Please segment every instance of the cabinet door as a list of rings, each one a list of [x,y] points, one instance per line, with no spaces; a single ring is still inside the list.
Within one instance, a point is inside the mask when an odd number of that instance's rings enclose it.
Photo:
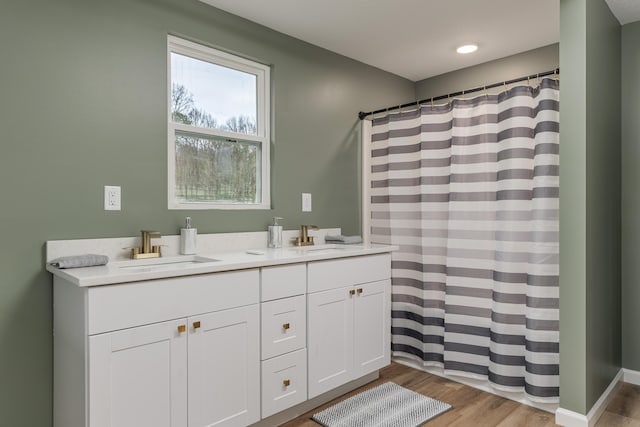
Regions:
[[[189,427],[223,426],[228,427],[245,426],[258,421],[260,416],[260,402],[259,305],[253,305],[232,309],[189,318],[189,391]]]
[[[354,304],[354,378],[360,377],[390,364],[390,280],[385,280],[356,286],[356,294],[353,300]]]
[[[182,319],[91,336],[89,338],[89,423],[91,427],[187,427],[187,335],[180,326],[186,326],[186,319]]]
[[[309,398],[312,398],[341,385],[346,383],[352,379],[353,361],[353,318],[352,299],[356,298],[350,293],[354,290],[353,286],[308,294],[308,376]]]

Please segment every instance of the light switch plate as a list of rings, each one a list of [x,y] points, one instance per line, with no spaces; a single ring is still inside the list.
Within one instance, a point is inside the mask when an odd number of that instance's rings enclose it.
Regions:
[[[117,211],[121,210],[121,186],[104,186],[104,210]]]
[[[312,197],[311,193],[302,193],[302,211],[305,212],[311,212],[312,210]]]

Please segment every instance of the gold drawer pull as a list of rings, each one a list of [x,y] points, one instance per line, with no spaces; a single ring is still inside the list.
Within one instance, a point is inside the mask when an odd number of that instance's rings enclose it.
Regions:
[[[186,325],[178,325],[178,327],[177,328],[179,333],[183,333],[186,332]]]
[[[362,288],[358,288],[357,290],[357,294],[359,295],[363,293],[363,289]]]
[[[350,291],[349,289],[349,295],[353,296],[354,294],[355,296],[355,290],[351,289]]]
[[[286,330],[290,329],[290,323],[284,323],[282,326],[283,329]]]
[[[197,322],[193,322],[193,328],[196,329],[200,328],[201,326],[201,322],[199,321],[195,321]]]
[[[284,381],[283,379],[283,385],[286,387],[290,386],[290,381],[289,379],[285,379]]]

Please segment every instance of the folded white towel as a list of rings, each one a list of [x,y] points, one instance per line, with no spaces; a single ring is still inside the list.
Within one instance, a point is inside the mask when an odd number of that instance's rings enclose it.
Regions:
[[[109,257],[104,255],[88,254],[81,255],[61,257],[54,260],[50,261],[50,265],[61,269],[85,267],[105,265],[109,262]]]

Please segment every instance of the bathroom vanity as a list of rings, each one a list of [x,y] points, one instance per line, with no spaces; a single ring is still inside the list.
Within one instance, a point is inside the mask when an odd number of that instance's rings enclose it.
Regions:
[[[377,377],[377,370],[390,363],[390,253],[394,246],[363,246],[271,249],[257,255],[243,252],[216,255],[191,262],[134,268],[128,263],[111,263],[106,266],[66,270],[47,267],[54,275],[54,427],[186,427],[268,425],[279,424]]]

